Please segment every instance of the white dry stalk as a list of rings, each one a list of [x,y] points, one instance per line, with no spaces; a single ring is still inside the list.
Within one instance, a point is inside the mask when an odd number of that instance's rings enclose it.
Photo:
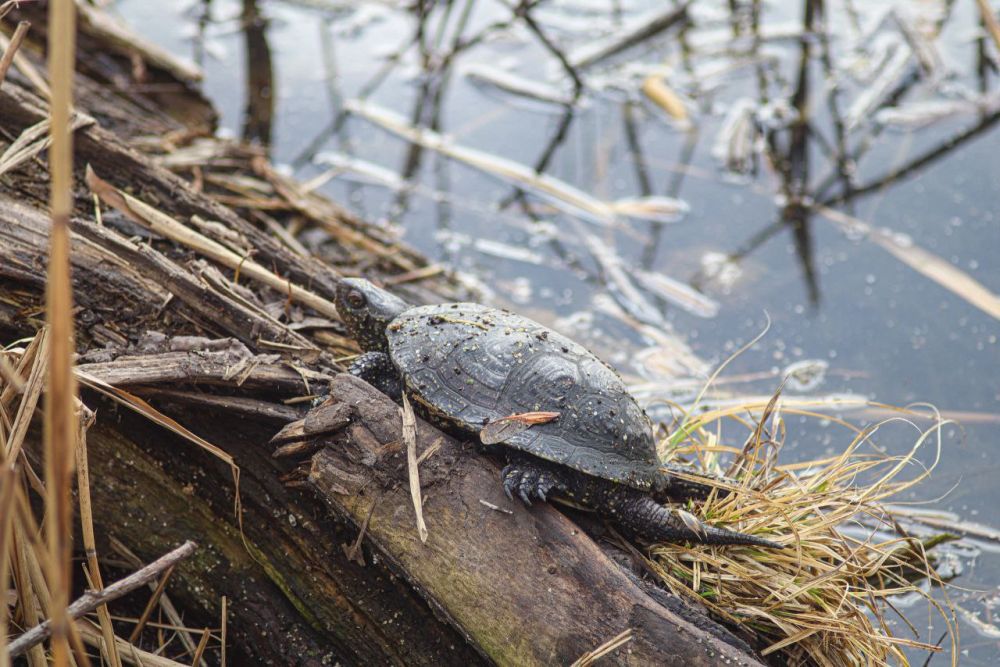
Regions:
[[[47,119],[25,129],[0,157],[0,176],[12,170],[24,162],[48,149],[52,140],[49,120]],[[71,122],[71,129],[75,131],[94,123],[94,119],[86,114],[75,113]]]
[[[475,63],[462,68],[462,74],[474,82],[491,86],[514,95],[557,105],[569,106],[574,102],[571,93],[553,85],[529,79],[484,63]]]
[[[892,255],[898,260],[996,319],[1000,319],[1000,295],[996,294],[969,274],[938,256],[913,243],[908,237],[896,233],[886,227],[874,227],[862,220],[843,212],[823,206],[816,206],[815,211],[848,233],[861,234]]]
[[[588,667],[603,657],[633,640],[634,637],[632,628],[626,628],[626,629],[597,648],[583,655],[574,662],[570,667]]]
[[[845,124],[848,129],[852,129],[856,127],[872,115],[874,111],[882,105],[896,87],[917,67],[919,62],[911,48],[905,42],[899,41],[898,45],[877,77],[854,101],[848,110],[845,117]]]
[[[18,50],[13,54],[13,64],[22,74],[35,88],[38,93],[47,100],[51,99],[51,90],[43,74],[25,57],[23,53]],[[6,52],[11,46],[11,40],[0,31],[0,53]]]
[[[86,175],[87,184],[106,204],[117,209],[134,222],[154,232],[191,249],[231,269],[262,283],[325,316],[338,319],[336,308],[333,303],[275,274],[256,262],[236,253],[219,243],[202,235],[151,206],[114,187],[96,175],[88,164]]]
[[[417,529],[421,542],[427,542],[428,532],[423,516],[418,464],[416,452],[417,437],[416,428],[416,418],[411,405],[404,392],[403,397],[403,406],[401,410],[402,418],[402,434],[407,453],[408,472],[410,489],[416,517]]]
[[[449,137],[426,128],[415,126],[395,112],[361,100],[348,100],[344,106],[346,110],[408,141],[439,153],[525,190],[590,223],[608,227],[620,227],[622,210],[631,218],[657,223],[677,220],[685,212],[687,205],[683,202],[662,197],[627,199],[620,202],[608,202],[597,199],[581,189],[555,177],[538,172],[528,166],[506,158],[461,145]]]

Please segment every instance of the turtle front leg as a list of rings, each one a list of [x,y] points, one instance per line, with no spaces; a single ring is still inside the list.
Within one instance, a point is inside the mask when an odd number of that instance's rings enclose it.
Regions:
[[[514,492],[522,499],[525,504],[530,506],[533,498],[545,502],[549,494],[554,491],[565,493],[568,487],[567,482],[560,468],[545,465],[541,462],[523,457],[514,457],[511,463],[504,468],[501,474],[505,493],[512,501]]]
[[[375,351],[369,351],[358,356],[352,363],[349,369],[351,374],[362,379],[397,402],[402,400],[403,383],[399,373],[386,353]]]

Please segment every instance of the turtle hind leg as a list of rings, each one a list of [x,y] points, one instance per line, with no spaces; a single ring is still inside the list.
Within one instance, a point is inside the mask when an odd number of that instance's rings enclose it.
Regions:
[[[722,498],[730,493],[727,487],[733,487],[739,484],[735,480],[703,472],[692,467],[669,463],[662,466],[654,483],[654,495],[658,497],[667,497],[678,500],[692,499],[697,500],[704,500],[714,491]],[[676,471],[696,479],[686,479],[674,474]]]
[[[397,402],[402,400],[403,385],[402,380],[390,357],[383,352],[369,351],[358,356],[352,363],[349,369],[350,373],[365,381]]]
[[[567,486],[563,472],[558,468],[546,465],[541,462],[522,457],[516,457],[503,470],[501,475],[505,492],[509,499],[513,499],[515,493],[529,506],[534,498],[544,502],[552,491],[566,492]]]
[[[696,543],[715,545],[746,545],[780,549],[781,545],[766,539],[705,524],[693,516],[668,508],[636,490],[620,485],[613,485],[600,490],[594,499],[597,508],[608,514],[626,529],[651,540],[670,542],[690,541]]]

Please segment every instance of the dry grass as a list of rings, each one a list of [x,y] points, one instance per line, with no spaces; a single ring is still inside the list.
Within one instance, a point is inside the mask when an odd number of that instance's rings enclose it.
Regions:
[[[921,448],[940,450],[943,419],[922,432],[905,455],[893,457],[878,453],[871,445],[874,434],[890,422],[907,421],[898,416],[865,429],[852,428],[854,437],[839,456],[783,466],[776,461],[786,434],[779,392],[763,410],[756,406],[757,419],[745,420],[731,410],[703,413],[688,421],[677,453],[695,455],[707,469],[727,474],[740,482],[740,493],[714,495],[692,511],[704,520],[775,540],[787,546],[781,551],[703,546],[659,545],[652,549],[650,566],[673,592],[698,600],[727,621],[748,627],[770,643],[762,651],[766,656],[780,651],[789,664],[850,665],[908,664],[905,649],[937,650],[941,648],[897,634],[889,619],[895,612],[891,598],[910,593],[921,595],[946,624],[953,665],[957,664],[958,634],[952,610],[915,581],[941,585],[920,541],[903,535],[881,540],[877,534],[897,535],[895,522],[881,503],[913,487],[928,475],[933,465],[923,466],[916,456]],[[742,447],[721,445],[722,433],[734,422],[749,432]],[[919,637],[917,631],[899,614],[908,636]],[[840,530],[850,523],[864,528],[849,534]],[[818,415],[790,409],[795,415]],[[732,461],[728,467],[719,466],[721,460]]]
[[[50,615],[52,627],[52,662],[58,667],[70,664],[70,642],[73,638],[79,661],[88,664],[79,636],[73,633],[67,614],[71,591],[72,523],[71,496],[78,428],[76,413],[77,384],[72,370],[75,351],[70,261],[69,220],[73,207],[72,195],[73,151],[70,118],[72,109],[75,50],[75,7],[71,0],[62,0],[51,3],[49,11],[48,71],[52,95],[50,111],[52,141],[49,152],[51,227],[50,254],[46,295],[46,317],[51,335],[48,386],[45,407],[45,499],[48,554],[46,571],[51,595]]]

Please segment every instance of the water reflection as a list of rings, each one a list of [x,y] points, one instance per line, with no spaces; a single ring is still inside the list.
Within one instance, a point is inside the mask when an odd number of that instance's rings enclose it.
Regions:
[[[270,47],[267,38],[267,21],[262,14],[256,0],[243,0],[241,20],[244,34],[247,69],[245,84],[246,108],[241,136],[245,140],[262,146],[266,151],[271,146],[272,120],[274,113],[274,79]]]

